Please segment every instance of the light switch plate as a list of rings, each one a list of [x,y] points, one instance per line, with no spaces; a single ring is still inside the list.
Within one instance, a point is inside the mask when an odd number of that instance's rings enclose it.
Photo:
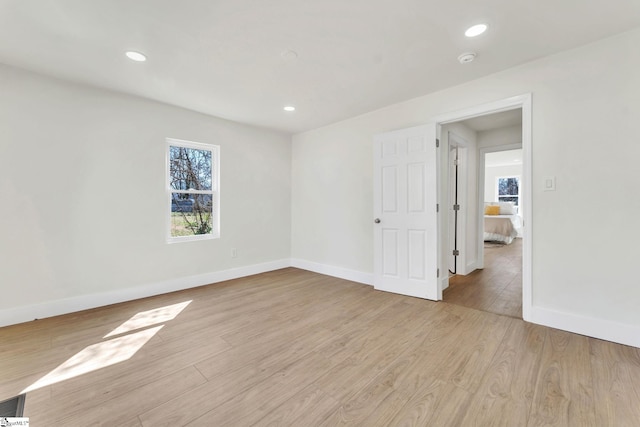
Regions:
[[[556,181],[555,176],[547,176],[545,177],[544,178],[544,186],[543,184],[544,191],[555,191],[556,189]]]

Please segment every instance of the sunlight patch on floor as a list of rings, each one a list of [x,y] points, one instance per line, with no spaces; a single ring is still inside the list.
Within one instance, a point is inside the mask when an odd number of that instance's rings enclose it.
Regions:
[[[165,322],[172,320],[186,308],[192,301],[191,300],[167,306],[146,311],[138,313],[121,325],[102,338],[107,338],[113,336],[118,335],[149,326]]]
[[[89,346],[76,354],[32,385],[21,392],[24,393],[88,373],[103,368],[128,360],[161,329],[164,325],[159,326]]]
[[[148,327],[154,325],[172,320],[180,314],[193,300],[183,302],[137,313],[121,325],[103,337],[103,339],[123,334],[128,334],[88,346],[70,358],[62,364],[21,392],[22,394],[69,379],[120,363],[128,360],[142,348],[165,324],[150,328]],[[137,332],[128,333],[139,329],[144,329]]]

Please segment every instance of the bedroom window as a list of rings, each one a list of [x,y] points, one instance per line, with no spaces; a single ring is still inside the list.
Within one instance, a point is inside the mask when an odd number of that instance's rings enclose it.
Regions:
[[[498,198],[498,202],[514,202],[515,206],[519,206],[520,188],[520,176],[512,176],[510,177],[497,177],[497,189],[496,193]]]
[[[169,243],[177,242],[210,239],[219,237],[219,146],[198,143],[173,139],[167,139],[167,195],[169,208],[168,239]]]

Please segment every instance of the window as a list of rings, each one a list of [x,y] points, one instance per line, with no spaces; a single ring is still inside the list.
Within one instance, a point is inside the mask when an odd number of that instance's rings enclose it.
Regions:
[[[514,177],[497,177],[497,188],[498,202],[514,202],[515,206],[519,206],[520,186],[520,177],[516,176]]]
[[[169,204],[169,211],[168,242],[174,242],[209,239],[219,237],[219,146],[210,145],[172,139],[167,139],[167,189]]]

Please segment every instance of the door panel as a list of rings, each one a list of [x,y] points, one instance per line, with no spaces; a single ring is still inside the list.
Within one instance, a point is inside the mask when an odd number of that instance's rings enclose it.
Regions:
[[[396,213],[398,209],[398,181],[397,177],[398,173],[396,166],[391,166],[382,168],[382,189],[383,211],[386,213]]]
[[[374,223],[374,285],[376,289],[436,300],[438,296],[437,269],[438,265],[438,226],[436,209],[437,197],[437,168],[436,129],[435,123],[423,126],[377,135],[374,142],[374,217],[381,221]]]
[[[425,184],[426,186],[425,177],[425,163],[416,163],[407,165],[408,177],[407,191],[408,193],[408,212],[415,213],[421,213],[425,211]]]
[[[425,245],[426,247],[426,233],[422,230],[408,230],[409,244],[409,270],[408,275],[410,279],[425,280],[426,260]]]
[[[398,245],[398,230],[392,229],[382,229],[383,248],[382,246],[383,253],[383,275],[386,277],[398,277],[398,254],[399,250]]]

